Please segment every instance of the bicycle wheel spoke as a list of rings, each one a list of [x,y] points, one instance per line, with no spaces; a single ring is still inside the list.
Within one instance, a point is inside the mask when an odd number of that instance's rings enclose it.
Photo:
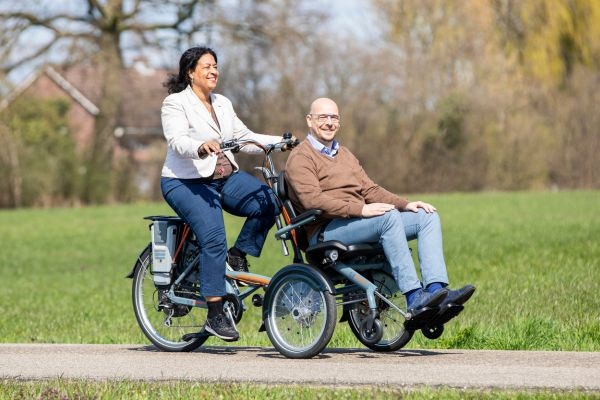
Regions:
[[[317,340],[319,333],[323,330],[322,321],[315,317],[312,305],[308,302],[314,302],[313,297],[320,294],[312,289],[307,282],[301,280],[287,282],[276,294],[274,303],[275,313],[275,317],[278,335],[287,343],[296,348],[304,348],[309,346]]]
[[[188,347],[193,347],[194,343],[183,340],[184,335],[196,333],[202,329],[202,325],[197,322],[205,320],[201,317],[206,314],[206,310],[201,308],[172,303],[155,285],[151,273],[151,258],[148,254],[139,266],[134,279],[134,308],[136,316],[144,334],[156,345],[163,350],[180,351]],[[203,343],[203,339],[199,344]]]

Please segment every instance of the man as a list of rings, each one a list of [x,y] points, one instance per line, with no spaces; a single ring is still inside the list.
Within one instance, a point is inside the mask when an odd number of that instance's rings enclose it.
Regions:
[[[375,184],[367,175],[354,155],[334,139],[340,128],[340,116],[336,102],[327,98],[319,98],[313,102],[306,120],[310,131],[307,137],[289,156],[286,166],[286,176],[291,189],[290,199],[300,213],[310,209],[319,209],[323,211],[322,218],[306,229],[311,245],[319,241],[337,240],[347,244],[374,242],[381,243],[400,291],[406,296],[408,308],[412,315],[411,330],[442,324],[458,314],[475,289],[471,284],[457,290],[448,290],[448,280],[442,246],[441,223],[435,207],[422,201],[408,201]],[[423,283],[418,278],[407,241],[418,238],[418,255]],[[431,320],[431,314],[424,311],[439,306],[439,310]]]

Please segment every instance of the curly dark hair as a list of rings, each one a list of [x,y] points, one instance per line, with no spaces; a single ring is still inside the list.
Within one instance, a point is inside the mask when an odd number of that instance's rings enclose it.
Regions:
[[[169,94],[180,92],[185,89],[190,82],[189,71],[195,70],[199,58],[206,54],[211,54],[217,62],[217,56],[214,50],[208,47],[198,46],[187,49],[182,55],[179,62],[179,70],[178,74],[169,74],[167,81],[162,84],[167,88]]]

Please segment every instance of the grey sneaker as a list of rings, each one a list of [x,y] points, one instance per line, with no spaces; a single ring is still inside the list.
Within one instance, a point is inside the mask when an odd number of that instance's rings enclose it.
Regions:
[[[230,266],[234,271],[241,272],[249,272],[249,265],[247,259],[244,257],[236,256],[231,254],[231,252],[228,252],[227,257],[227,261]]]
[[[226,316],[225,314],[221,313],[211,318],[207,318],[204,328],[205,330],[215,336],[227,341],[235,341],[239,339],[239,333],[236,328]]]

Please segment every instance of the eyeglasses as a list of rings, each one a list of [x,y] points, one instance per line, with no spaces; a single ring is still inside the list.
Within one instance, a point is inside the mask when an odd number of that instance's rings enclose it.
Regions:
[[[308,114],[312,117],[311,118],[315,117],[318,123],[321,124],[328,122],[330,120],[332,124],[339,124],[340,122],[340,116],[336,114]]]

